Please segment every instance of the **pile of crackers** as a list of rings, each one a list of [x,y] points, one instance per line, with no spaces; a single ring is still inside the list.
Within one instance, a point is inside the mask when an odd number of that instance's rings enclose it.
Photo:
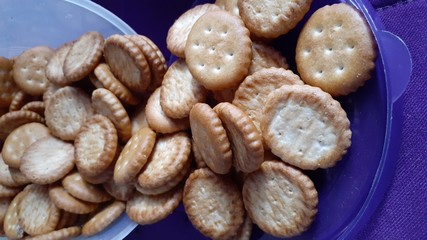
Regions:
[[[337,4],[320,8],[311,16],[300,33],[296,49],[297,73],[290,70],[285,57],[268,42],[287,33],[300,22],[310,8],[311,0],[290,2],[245,0],[227,1],[217,0],[215,4],[198,5],[181,15],[170,28],[166,40],[168,48],[178,59],[169,66],[155,43],[143,35],[113,35],[106,38],[96,31],[86,33],[54,50],[45,46],[36,46],[11,59],[0,57],[0,224],[3,234],[9,238],[58,239],[95,235],[105,229],[125,212],[135,222],[142,225],[152,224],[166,218],[182,203],[193,226],[205,236],[214,239],[250,239],[253,223],[267,233],[277,237],[293,237],[307,230],[316,217],[318,196],[315,185],[304,171],[330,168],[343,158],[351,144],[350,123],[344,110],[335,97],[351,94],[366,82],[375,66],[376,46],[368,25],[361,14],[349,4]]]

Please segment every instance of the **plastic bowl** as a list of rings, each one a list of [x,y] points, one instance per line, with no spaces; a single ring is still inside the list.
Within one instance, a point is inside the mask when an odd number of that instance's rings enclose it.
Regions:
[[[411,69],[411,59],[405,44],[397,37],[386,31],[367,0],[350,0],[346,2],[361,10],[371,27],[378,45],[378,57],[372,79],[355,93],[338,99],[348,114],[353,132],[352,145],[344,159],[331,169],[306,172],[314,181],[319,194],[318,215],[309,230],[294,239],[346,239],[353,235],[368,222],[384,195],[393,176],[401,139],[402,113],[402,94],[409,80]],[[86,31],[95,30],[100,32],[106,37],[115,33],[135,33],[128,25],[104,9],[89,1],[51,1],[47,0],[31,1],[2,0],[0,11],[0,55],[10,57],[20,54],[23,50],[36,45],[47,45],[54,48],[77,37]],[[168,3],[177,4],[172,0],[157,2],[145,0],[140,2],[112,1],[103,2],[115,13],[127,19],[129,24],[143,34],[145,29],[154,35],[147,35],[158,43],[164,54],[168,56],[164,41],[167,30],[162,23],[174,21],[181,9],[165,8]],[[207,239],[193,228],[181,205],[174,213],[164,220],[155,224],[136,228],[126,239]],[[293,58],[297,35],[310,14],[323,5],[337,3],[333,0],[314,1],[308,16],[291,32],[273,43],[287,58],[291,66],[295,70]],[[90,239],[122,239],[137,226],[124,215],[106,230]],[[255,228],[252,239],[276,239]],[[146,16],[158,19],[149,22],[138,20]],[[191,6],[192,0],[183,0],[182,5]],[[139,7],[136,11],[134,5],[143,6],[145,3],[149,8]],[[160,31],[149,31],[162,26]],[[197,4],[213,1],[196,1]],[[130,11],[134,16],[128,17]],[[174,14],[164,14],[169,11]]]
[[[84,1],[70,0],[62,1],[44,0],[32,1],[2,0],[0,4],[0,56],[12,57],[18,55],[24,50],[34,46],[45,45],[54,48],[77,38],[82,34],[88,31],[96,30],[106,37],[116,33],[134,34],[135,32],[124,22],[110,12],[90,1]],[[97,235],[89,238],[81,237],[77,239],[122,239],[130,233],[135,228],[137,224],[131,221],[124,213],[120,218],[112,224],[109,228]]]
[[[378,57],[376,61],[376,67],[371,79],[355,93],[338,99],[347,113],[351,123],[352,137],[352,145],[345,157],[335,167],[325,170],[309,171],[305,172],[312,178],[319,193],[318,213],[311,227],[301,235],[291,239],[347,239],[354,236],[370,219],[383,197],[393,177],[401,139],[402,113],[402,101],[401,96],[407,86],[412,68],[409,52],[405,44],[396,36],[386,31],[368,0],[350,0],[346,1],[326,0],[313,2],[309,12],[296,29],[274,41],[273,45],[285,55],[293,70],[296,70],[294,61],[295,49],[297,37],[303,25],[314,11],[323,6],[345,1],[362,11],[372,30],[378,45]],[[154,225],[138,227],[127,239],[171,239],[177,237],[184,239],[207,239],[194,229],[186,216],[181,205],[170,217]],[[276,239],[255,227],[251,239]],[[194,5],[210,2],[214,1],[195,1]]]

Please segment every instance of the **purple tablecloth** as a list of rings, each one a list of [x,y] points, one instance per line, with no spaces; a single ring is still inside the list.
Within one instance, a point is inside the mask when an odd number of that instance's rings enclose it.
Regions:
[[[426,162],[427,154],[427,106],[426,102],[427,92],[427,42],[427,0],[408,0],[404,1],[388,0],[370,0],[375,8],[386,29],[402,38],[409,48],[413,62],[413,69],[411,79],[404,95],[404,101],[403,142],[400,148],[399,156],[394,177],[388,192],[371,220],[354,239],[427,239],[427,166]],[[152,19],[163,19],[157,14],[164,14],[168,16],[172,12],[177,16],[187,8],[190,1],[169,1],[168,4],[172,3],[176,6],[168,6],[163,13],[153,12],[153,16],[138,14],[138,9],[149,6],[139,3],[129,2],[125,4],[119,4],[115,1],[95,0],[100,4],[114,13],[129,24],[136,31],[150,37],[157,35],[165,39],[166,31],[152,30],[154,32],[140,32],[142,25],[149,24]],[[138,239],[138,228],[126,239]],[[171,22],[166,20],[162,24],[169,27]],[[160,45],[162,51],[166,49],[164,45]],[[142,1],[147,5],[152,1]],[[161,42],[160,38],[157,42]]]

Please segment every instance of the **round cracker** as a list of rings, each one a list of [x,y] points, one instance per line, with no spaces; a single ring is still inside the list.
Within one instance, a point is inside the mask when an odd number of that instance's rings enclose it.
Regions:
[[[1,154],[0,155],[0,184],[4,186],[5,188],[3,191],[9,188],[16,188],[27,184],[28,183],[28,179],[22,178],[13,178],[10,170],[11,168],[5,163]]]
[[[135,192],[133,196],[128,200],[126,208],[126,212],[130,219],[137,223],[141,225],[146,225],[155,223],[164,219],[172,213],[178,206],[182,199],[182,187],[177,187],[163,194],[155,195],[146,195],[139,192]]]
[[[81,89],[69,86],[67,86],[58,90],[46,101],[45,112],[46,124],[54,135],[64,140],[74,140],[87,118],[93,115],[93,111],[89,96]]]
[[[238,6],[240,15],[246,26],[255,36],[263,38],[276,38],[288,32],[296,26],[300,22],[311,6],[312,0],[297,0],[293,1],[271,0],[238,0]]]
[[[17,57],[15,59],[13,70],[13,77],[17,85],[26,93],[35,96],[43,94],[47,87],[48,80],[45,73],[45,69],[48,62],[52,56],[54,52],[51,48],[44,46],[36,46],[38,47],[33,47],[26,50]]]
[[[31,123],[25,124],[17,128],[10,133],[6,139],[3,146],[2,154],[4,161],[7,165],[12,167],[19,168],[22,156],[25,150],[33,143],[39,139],[50,135],[50,130],[43,124],[35,122]]]
[[[144,35],[127,35],[127,37],[133,41],[140,49],[143,53],[146,58],[147,62],[149,65],[152,75],[151,83],[148,88],[148,91],[153,91],[161,85],[163,80],[164,74],[166,73],[167,67],[166,60],[157,45]]]
[[[86,176],[95,176],[100,174],[106,170],[113,162],[117,150],[118,142],[118,138],[116,129],[111,121],[107,117],[97,114],[87,120],[76,137],[74,144],[76,149],[75,156],[77,169]]]
[[[258,170],[247,175],[243,187],[243,200],[247,211],[252,220],[265,232],[274,236],[282,238],[292,237],[298,235],[307,229],[314,219],[317,212],[318,194],[312,181],[299,170],[279,161],[265,161]]]
[[[247,74],[248,72],[252,57],[252,53],[251,40],[249,36],[249,32],[240,18],[222,10],[208,12],[199,18],[193,26],[188,36],[185,50],[186,60],[189,70],[197,81],[206,88],[212,90],[220,90],[233,87],[239,84]]]
[[[221,120],[227,133],[227,135],[231,144],[231,148],[233,153],[233,164],[237,171],[241,171],[246,173],[254,171],[258,168],[264,159],[264,152],[262,136],[252,121],[241,109],[230,103],[219,103],[214,109]]]
[[[78,172],[75,172],[68,175],[62,179],[62,185],[67,192],[76,198],[87,202],[98,203],[109,201],[112,197],[100,187],[89,183],[84,180]]]
[[[303,81],[311,85],[319,87],[333,96],[347,95],[363,85],[367,80],[371,78],[371,73],[375,66],[376,52],[376,44],[370,28],[364,17],[358,10],[347,4],[341,3],[323,7],[317,10],[310,18],[305,25],[299,36],[296,49],[296,61],[297,67]]]
[[[27,103],[20,109],[23,110],[32,111],[37,113],[41,116],[44,116],[45,107],[45,103],[42,101],[32,101]]]
[[[205,101],[208,93],[206,89],[195,80],[189,70],[184,59],[178,59],[168,69],[164,77],[161,89],[160,98],[160,105],[167,116],[176,119],[180,119],[188,117],[190,111],[195,104],[201,102]]]
[[[149,98],[145,110],[146,119],[149,127],[155,131],[159,133],[163,133],[164,134],[177,132],[189,128],[189,122],[188,118],[178,119],[173,119],[168,117],[163,110],[161,106],[160,101],[161,87],[154,91],[152,95]]]
[[[102,184],[104,188],[111,196],[112,196],[118,200],[125,201],[129,200],[135,191],[135,185],[134,183],[116,184],[112,179]]]
[[[252,61],[249,70],[249,75],[254,73],[265,68],[270,68],[272,67],[288,69],[289,66],[285,57],[277,50],[273,47],[263,43],[258,43],[252,42],[252,54],[253,52]]]
[[[217,5],[223,9],[236,16],[240,17],[238,5],[237,6],[238,0],[216,0],[215,3]]]
[[[148,161],[145,165],[138,177],[139,191],[145,194],[150,194],[150,195],[163,193],[175,187],[184,178],[187,173],[191,163],[190,153],[191,151],[191,144],[190,139],[185,132],[179,132],[173,134],[165,135],[157,139],[156,143]]]
[[[75,160],[74,159],[74,148],[73,144],[61,140],[52,136],[48,136],[38,140],[32,144],[25,150],[21,159],[20,170],[26,177],[34,183],[41,184],[47,184],[55,182],[59,180],[69,173],[73,169]]]
[[[48,186],[44,185],[30,184],[23,190],[25,193],[20,202],[18,206],[18,214],[19,222],[26,233],[33,236],[47,233],[55,230],[56,226],[59,221],[60,215],[60,211],[51,200],[49,196],[49,191]]]
[[[13,67],[13,60],[8,59],[3,57],[0,57],[0,107],[9,107],[9,106],[13,99],[15,94],[20,90],[13,79],[12,69]]]
[[[76,225],[79,216],[80,215],[61,210],[61,216],[56,228],[58,230],[65,228],[71,227]]]
[[[151,80],[151,74],[149,66],[143,53],[134,42],[124,36],[115,34],[107,38],[106,43],[105,41],[104,57],[114,75],[126,86],[136,92],[144,92],[150,84]]]
[[[50,198],[55,205],[59,208],[71,213],[80,214],[85,214],[95,211],[99,204],[87,202],[76,198],[69,194],[62,186],[58,184],[54,184],[49,187],[49,194]]]
[[[98,88],[92,92],[92,106],[96,113],[103,115],[110,119],[116,128],[119,139],[124,142],[128,141],[132,134],[131,132],[132,128],[129,116],[126,110],[117,97],[110,91],[106,89],[102,88]]]
[[[173,54],[178,57],[185,58],[185,47],[187,40],[189,34],[195,22],[204,14],[209,11],[218,10],[221,8],[213,4],[207,3],[205,4],[198,5],[188,10],[184,13],[177,19],[175,21],[168,31],[166,42],[167,43],[167,47],[171,52]]]
[[[139,130],[145,127],[149,127],[148,124],[145,112],[146,105],[147,101],[145,100],[135,108],[131,116],[132,130],[132,135],[136,134]]]
[[[208,167],[198,149],[195,143],[194,144],[194,139],[192,139],[192,151],[196,168],[203,168]]]
[[[64,74],[63,68],[65,59],[73,44],[71,41],[70,43],[66,43],[55,50],[55,51],[48,63],[47,63],[45,71],[46,72],[46,76],[50,82],[56,85],[60,86],[64,86],[69,84],[69,83],[65,77]]]
[[[2,184],[0,184],[0,198],[4,198],[13,197],[17,195],[22,189],[23,188],[17,187],[9,187]]]
[[[135,94],[133,93],[115,77],[111,71],[110,67],[104,63],[100,63],[94,70],[94,74],[99,83],[99,86],[94,85],[98,88],[105,88],[109,90],[117,96],[122,102],[126,104],[135,105],[139,103],[139,100]],[[94,78],[90,78],[91,80]]]
[[[19,220],[18,213],[18,206],[20,205],[21,201],[26,193],[23,191],[21,191],[14,197],[7,210],[6,213],[3,224],[3,229],[5,233],[6,236],[11,239],[16,239],[23,238],[25,233]]]
[[[300,78],[290,70],[286,70],[282,68],[265,68],[246,77],[237,90],[232,103],[244,111],[251,119],[259,131],[261,132],[260,122],[262,115],[262,111],[265,105],[265,101],[270,93],[275,90],[286,84],[295,84],[300,85],[304,84]]]
[[[208,105],[203,103],[199,103],[192,108],[190,114],[190,121],[193,143],[197,149],[200,156],[211,170],[219,174],[225,174],[230,171],[232,164],[232,153],[229,140],[226,132],[220,119],[215,111]]]
[[[0,228],[3,229],[4,218],[5,218],[8,208],[10,205],[12,200],[14,199],[10,198],[7,198],[4,197],[0,198]]]
[[[81,228],[78,226],[71,226],[73,227],[69,227],[60,229],[44,234],[39,235],[32,237],[27,238],[25,239],[32,240],[55,240],[72,239],[70,238],[78,237],[81,233]]]
[[[16,92],[10,104],[9,109],[10,112],[19,110],[26,104],[34,100],[34,97],[28,94],[27,94],[21,90],[20,90]]]
[[[270,94],[265,104],[261,124],[264,140],[271,149],[272,153],[278,156],[284,161],[289,163],[302,169],[311,170],[319,168],[328,168],[334,166],[342,157],[346,153],[348,148],[351,144],[351,136],[350,123],[345,112],[338,101],[334,100],[331,95],[323,91],[319,88],[306,85],[285,85]]]
[[[195,228],[199,230],[204,236],[214,239],[227,239],[233,236],[237,231],[243,222],[245,213],[241,194],[238,188],[227,176],[217,175],[207,168],[204,168],[196,170],[190,175],[185,184],[183,195],[183,204],[189,219]]]
[[[126,206],[124,202],[118,201],[114,201],[114,202],[107,206],[102,210],[92,217],[83,225],[82,230],[82,235],[85,236],[92,236],[100,232],[105,229],[112,223],[117,219],[119,218],[121,214],[125,211]]]
[[[45,120],[38,114],[34,112],[30,111],[23,110],[19,110],[19,111],[8,112],[0,117],[0,140],[5,140],[10,133],[17,128],[25,124],[33,122],[37,122],[41,123]]]
[[[142,128],[135,134],[131,138],[126,144],[121,152],[119,157],[115,165],[114,174],[114,181],[118,184],[122,184],[134,182],[138,174],[146,163],[154,147],[156,140],[156,133],[149,128]]]
[[[78,81],[84,79],[98,64],[101,60],[103,55],[104,43],[104,38],[100,33],[92,31],[93,32],[86,32],[73,42],[71,47],[67,53],[65,59],[63,63],[63,73],[65,78],[66,84]],[[65,85],[61,82],[59,83],[53,82],[59,85]]]

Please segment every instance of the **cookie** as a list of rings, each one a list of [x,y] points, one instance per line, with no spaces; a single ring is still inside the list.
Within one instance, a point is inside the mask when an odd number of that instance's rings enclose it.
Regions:
[[[26,233],[33,236],[43,234],[50,232],[54,230],[59,220],[60,216],[60,211],[51,200],[49,197],[49,191],[48,186],[44,185],[30,184],[23,190],[25,193],[20,202],[18,206],[18,214],[19,222]]]
[[[106,89],[102,88],[98,88],[92,92],[92,105],[95,113],[103,115],[110,119],[116,128],[119,139],[124,142],[128,141],[131,136],[132,127],[129,116],[126,110],[117,97],[110,91]]]
[[[48,62],[53,55],[53,51],[51,48],[44,46],[36,46],[38,47],[33,47],[26,50],[17,57],[15,59],[13,70],[13,77],[17,85],[26,93],[35,96],[43,94],[47,87],[48,80],[45,73],[45,68]]]
[[[45,105],[46,104],[42,101],[32,101],[27,103],[19,110],[25,110],[35,112],[39,114],[40,116],[44,117]]]
[[[27,238],[25,239],[32,240],[57,240],[70,239],[76,237],[78,237],[81,233],[81,228],[78,226],[71,226],[73,227],[69,227],[60,229],[47,233]]]
[[[154,147],[156,140],[156,133],[149,128],[142,128],[130,138],[121,152],[119,157],[115,165],[114,174],[114,181],[118,184],[122,184],[134,182],[138,174],[146,163]]]
[[[135,43],[124,36],[115,34],[107,38],[105,43],[104,54],[105,60],[110,67],[114,75],[126,86],[130,89],[137,92],[145,92],[151,81],[151,73],[149,65],[143,53]]]
[[[73,144],[64,141],[52,136],[48,136],[38,140],[30,145],[24,152],[21,159],[20,170],[28,179],[37,184],[49,184],[57,181],[61,179],[73,169],[75,160],[74,159],[74,148]]]
[[[147,90],[151,92],[158,88],[162,83],[164,74],[166,73],[167,67],[166,60],[157,45],[147,37],[143,35],[126,35],[126,37],[133,41],[140,49],[143,53],[146,58],[147,62],[149,65],[152,76],[151,82]]]
[[[252,43],[247,29],[241,19],[223,10],[208,12],[199,18],[193,26],[189,34],[185,49],[186,62],[190,71],[196,80],[207,89],[212,90],[220,90],[233,87],[239,84],[247,74],[248,72],[252,57]]]
[[[145,109],[145,113],[147,122],[149,127],[156,132],[165,134],[177,132],[189,128],[189,123],[188,118],[180,119],[173,119],[168,117],[164,112],[161,106],[160,101],[161,88],[157,88],[152,94],[149,98]]]
[[[152,224],[164,219],[172,213],[178,206],[182,199],[182,185],[167,192],[157,195],[147,195],[136,192],[133,195],[127,202],[126,208],[126,212],[130,219],[135,222],[141,225],[145,225]]]
[[[261,124],[264,140],[271,149],[272,153],[276,155],[286,162],[305,170],[313,170],[319,168],[328,168],[334,166],[342,157],[346,153],[348,148],[351,144],[351,136],[350,123],[345,112],[338,101],[334,100],[331,95],[316,87],[305,85],[285,85],[270,94],[265,104]]]
[[[73,44],[72,42],[68,42],[70,43],[66,43],[57,49],[56,49],[46,66],[45,73],[48,80],[52,83],[59,86],[65,86],[69,84],[70,82],[65,78],[63,68],[65,59]]]
[[[183,194],[183,203],[187,216],[195,228],[208,238],[217,239],[227,239],[235,235],[237,231],[243,222],[245,213],[241,193],[235,184],[226,176],[217,175],[207,168],[194,170],[186,181]]]
[[[107,206],[102,210],[92,217],[83,225],[82,230],[82,235],[85,236],[92,236],[100,232],[105,229],[112,223],[117,219],[119,218],[121,214],[125,211],[126,206],[124,202],[118,201],[114,201],[114,202]]]
[[[76,137],[74,142],[75,148],[75,160],[78,171],[87,176],[95,176],[100,174],[108,168],[113,161],[117,150],[118,142],[118,138],[116,129],[111,121],[107,117],[97,114],[87,120]]]
[[[128,201],[131,197],[135,191],[135,184],[133,183],[119,184],[115,183],[111,178],[111,180],[104,183],[103,184],[104,189],[112,196],[118,200],[124,201]]]
[[[20,205],[21,201],[26,193],[23,191],[21,191],[14,197],[7,210],[4,218],[3,227],[6,237],[10,238],[11,239],[16,239],[23,238],[24,236],[24,230],[19,220],[18,213],[18,206]]]
[[[277,50],[275,48],[264,43],[260,43],[252,42],[252,54],[253,52],[252,61],[249,70],[249,75],[250,75],[264,68],[270,68],[272,67],[288,69],[289,66],[285,57]]]
[[[193,143],[197,149],[200,157],[213,172],[220,174],[225,174],[230,171],[232,164],[232,153],[229,140],[225,129],[220,119],[215,111],[208,105],[203,103],[199,103],[192,108],[190,114],[190,121]]]
[[[6,139],[3,146],[2,154],[4,161],[7,165],[12,167],[19,168],[22,156],[25,150],[33,143],[39,139],[50,135],[50,130],[43,124],[36,122],[25,124],[17,128],[10,133]]]
[[[86,32],[73,42],[71,47],[67,53],[65,59],[63,63],[63,73],[67,83],[75,82],[81,80],[87,76],[98,64],[101,60],[103,55],[104,45],[104,38],[100,33],[92,31],[93,32]]]
[[[40,115],[36,113],[31,111],[20,110],[18,111],[8,112],[0,117],[0,140],[5,140],[10,133],[17,128],[23,125],[28,123],[35,122],[41,123],[45,121],[44,120]]]
[[[291,30],[300,22],[311,6],[312,0],[307,0],[285,1],[275,0],[271,1],[267,0],[238,0],[238,6],[240,15],[246,26],[250,31],[253,34],[258,37],[270,39],[279,37],[281,35],[285,34]]]
[[[55,205],[59,208],[71,213],[80,214],[85,214],[95,211],[99,204],[87,202],[76,198],[71,195],[59,184],[54,184],[49,187],[49,194],[50,198]]]
[[[45,103],[45,114],[46,124],[54,135],[64,140],[74,140],[76,136],[86,121],[86,119],[93,115],[93,110],[89,96],[81,89],[69,86],[66,86],[56,91]]]
[[[290,70],[286,70],[283,68],[276,68],[265,68],[254,73],[246,77],[237,90],[232,103],[244,111],[251,119],[259,131],[261,132],[260,122],[262,115],[262,111],[264,108],[266,99],[271,92],[286,84],[295,84],[300,85],[304,84],[300,78]]]
[[[263,160],[264,152],[262,137],[261,133],[256,128],[256,127],[252,121],[241,109],[230,103],[221,103],[214,107],[215,113],[217,113],[223,124],[230,142],[233,155],[233,166],[238,170],[246,173],[254,171],[259,167]]]
[[[100,187],[89,183],[84,180],[78,172],[75,172],[70,174],[63,178],[61,182],[63,187],[68,193],[74,197],[87,202],[98,203],[109,201],[112,197]]]
[[[104,88],[110,91],[117,97],[121,100],[122,103],[131,105],[135,105],[139,103],[138,97],[133,93],[115,77],[111,71],[110,67],[104,63],[100,63],[94,70],[94,74],[99,82],[101,84],[96,88]]]
[[[303,81],[311,85],[319,87],[333,96],[347,95],[355,91],[369,79],[375,66],[376,52],[376,44],[370,28],[363,15],[357,10],[348,4],[341,3],[328,6],[324,6],[313,13],[303,28],[298,38],[296,50],[296,65]]]
[[[191,144],[190,139],[184,131],[172,134],[166,135],[158,138],[148,161],[143,168],[138,176],[139,191],[145,194],[154,195],[163,193],[175,187],[184,178],[187,173],[191,163],[190,153],[191,151]]]
[[[160,98],[160,105],[167,116],[171,118],[180,119],[188,117],[190,111],[195,104],[206,100],[207,94],[207,90],[194,79],[187,66],[186,62],[182,59],[178,59],[168,69],[164,77],[161,89]]]
[[[299,170],[279,161],[265,161],[258,170],[248,175],[245,180],[242,192],[244,204],[248,214],[251,218],[253,222],[265,232],[276,237],[285,238],[296,236],[307,230],[317,214],[318,194],[313,183],[310,179]]]
[[[20,90],[13,79],[12,68],[13,70],[13,60],[8,59],[3,57],[0,57],[0,107],[9,107],[10,104],[15,94]]]
[[[166,41],[168,50],[176,56],[181,58],[185,58],[185,47],[189,33],[195,22],[204,14],[209,11],[217,10],[221,9],[219,7],[213,4],[208,3],[206,4],[198,5],[188,10],[184,13],[177,19],[175,21],[171,27],[169,28]]]

